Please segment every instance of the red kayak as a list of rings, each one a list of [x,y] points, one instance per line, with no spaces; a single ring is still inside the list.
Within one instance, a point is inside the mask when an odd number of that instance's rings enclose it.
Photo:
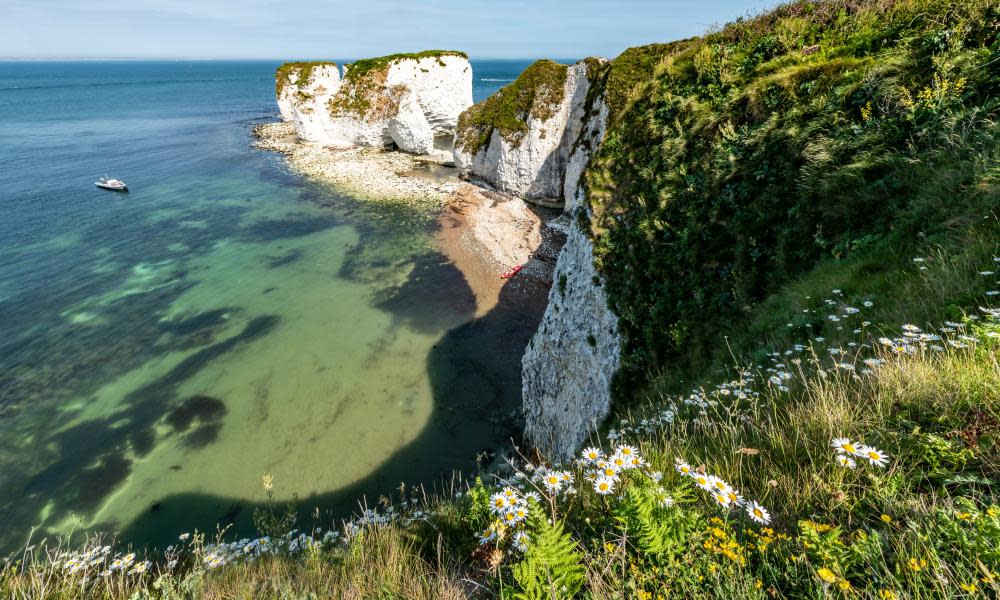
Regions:
[[[512,277],[521,271],[524,265],[518,265],[511,270],[499,276],[503,279],[508,279]]]

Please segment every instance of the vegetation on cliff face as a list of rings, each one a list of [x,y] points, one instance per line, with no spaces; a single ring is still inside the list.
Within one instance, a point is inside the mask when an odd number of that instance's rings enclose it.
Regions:
[[[548,60],[540,60],[528,67],[515,81],[484,101],[471,107],[459,116],[455,146],[473,155],[487,147],[494,131],[498,132],[504,139],[513,144],[518,143],[528,131],[527,118],[543,121],[551,118],[564,98],[568,66]]]
[[[280,97],[285,87],[291,83],[291,77],[296,75],[296,80],[297,86],[301,88],[306,86],[311,82],[313,70],[318,67],[328,67],[337,68],[337,64],[333,62],[315,61],[311,62],[293,62],[285,63],[278,67],[275,74],[276,97]]]
[[[467,55],[463,52],[444,50],[428,50],[416,53],[397,54],[361,60],[346,66],[343,84],[338,92],[328,103],[328,108],[332,116],[360,116],[369,122],[393,116],[397,113],[400,101],[407,90],[406,85],[385,86],[390,66],[399,62],[409,60],[417,61],[430,58],[436,59],[439,65],[444,66],[443,56],[456,56],[467,59]]]
[[[963,229],[979,225],[996,207],[1000,93],[997,3],[982,0],[898,0],[794,2],[757,18],[737,22],[705,37],[670,45],[659,69],[632,97],[635,103],[610,124],[607,137],[586,176],[600,268],[607,274],[610,299],[628,339],[627,363],[633,375],[668,364],[702,367],[726,351],[721,338],[724,326],[748,321],[760,302],[782,285],[825,261],[865,261],[869,278],[902,265],[917,244],[961,239]]]
[[[345,75],[345,80],[361,80],[373,71],[383,70],[396,63],[407,60],[413,60],[417,61],[428,58],[435,58],[440,66],[446,66],[441,57],[450,56],[455,56],[468,60],[468,55],[463,52],[451,50],[428,50],[415,53],[402,53],[360,60],[350,64]]]

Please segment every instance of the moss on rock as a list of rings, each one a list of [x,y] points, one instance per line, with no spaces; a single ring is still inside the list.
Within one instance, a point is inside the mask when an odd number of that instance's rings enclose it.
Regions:
[[[327,66],[337,68],[336,62],[322,61],[312,61],[310,62],[292,62],[284,63],[276,69],[275,76],[275,87],[276,97],[280,97],[286,85],[291,84],[293,74],[297,76],[297,84],[301,87],[308,84],[312,78],[312,73],[315,68]]]
[[[494,131],[498,132],[506,141],[517,144],[528,131],[527,118],[531,117],[543,121],[552,117],[564,98],[568,66],[549,60],[540,60],[531,65],[513,82],[489,98],[465,111],[459,118],[456,146],[473,155],[487,147]]]
[[[467,60],[467,55],[463,52],[448,50],[429,50],[416,53],[396,54],[360,60],[346,66],[343,85],[335,96],[327,103],[331,116],[358,116],[369,122],[395,115],[398,110],[400,100],[408,89],[404,85],[386,86],[389,68],[396,63],[408,60],[417,61],[428,58],[435,58],[440,66],[444,66],[443,56],[457,56]]]

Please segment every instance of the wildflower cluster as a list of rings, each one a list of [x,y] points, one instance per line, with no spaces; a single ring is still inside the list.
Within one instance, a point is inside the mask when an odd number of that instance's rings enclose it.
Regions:
[[[340,531],[318,529],[311,534],[304,533],[294,530],[277,540],[267,536],[255,538],[244,538],[230,542],[219,542],[205,545],[202,556],[202,562],[205,567],[213,569],[235,562],[249,562],[268,555],[286,554],[293,555],[316,550],[331,546],[342,538]],[[181,539],[188,539],[184,534]]]
[[[489,528],[480,535],[479,544],[484,545],[493,542],[498,542],[506,538],[509,532],[513,548],[521,552],[527,551],[530,538],[524,527],[531,510],[531,504],[540,502],[541,498],[537,492],[531,491],[524,493],[510,486],[505,486],[500,492],[493,494],[490,498],[490,510],[495,519]],[[562,473],[546,473],[541,476],[542,480],[548,478],[555,494],[562,486]]]
[[[771,519],[770,514],[766,508],[755,500],[745,500],[737,489],[720,477],[694,469],[686,462],[678,460],[674,469],[683,476],[691,479],[697,488],[709,494],[715,503],[721,507],[732,510],[744,510],[751,520],[764,525],[769,524]]]
[[[832,439],[831,446],[836,454],[836,460],[839,465],[849,469],[854,469],[857,465],[856,458],[859,458],[872,466],[883,468],[888,464],[888,455],[884,452],[873,446],[866,445],[860,442],[853,441],[849,438],[843,437]]]
[[[64,554],[61,558],[62,566],[66,573],[71,575],[82,574],[86,575],[95,574],[101,577],[105,577],[117,572],[132,575],[146,573],[153,563],[145,560],[137,561],[136,553],[116,554],[112,557],[110,545],[96,545],[79,552],[72,552]]]
[[[596,494],[605,496],[613,493],[624,472],[645,467],[646,463],[634,446],[628,445],[621,445],[609,456],[602,451],[594,447],[585,448],[578,462],[580,466],[584,468],[586,479],[591,483]]]

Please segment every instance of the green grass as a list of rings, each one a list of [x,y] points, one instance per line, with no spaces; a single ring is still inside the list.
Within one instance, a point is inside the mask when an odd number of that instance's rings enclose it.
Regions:
[[[278,67],[275,74],[276,90],[276,97],[280,97],[285,86],[290,84],[292,74],[297,75],[298,87],[305,87],[311,82],[312,72],[315,68],[328,66],[337,67],[336,63],[332,62],[315,61],[313,62],[293,62],[285,63]]]
[[[515,144],[526,134],[528,127],[526,122],[529,117],[542,121],[551,117],[564,99],[568,66],[548,60],[540,60],[529,66],[515,81],[492,96],[468,109],[460,115],[457,129],[456,146],[473,155],[488,147],[494,130],[509,142]]]
[[[349,65],[345,76],[345,81],[358,81],[366,77],[374,71],[383,70],[396,63],[407,60],[413,60],[417,61],[427,58],[436,58],[439,65],[445,66],[441,58],[445,56],[456,56],[468,60],[468,55],[463,52],[452,50],[428,50],[414,53],[401,53],[366,59],[359,60]]]
[[[627,390],[643,380],[645,373],[669,365],[696,373],[713,364],[724,325],[747,323],[765,297],[824,263],[850,260],[894,263],[928,241],[947,245],[997,208],[1000,149],[1000,83],[995,66],[999,58],[997,5],[983,0],[911,0],[895,2],[831,1],[793,3],[761,17],[734,23],[716,33],[650,51],[660,64],[653,78],[622,77],[615,104],[626,107],[610,123],[606,139],[585,174],[598,266],[607,277],[607,290],[627,341],[623,375]],[[820,44],[817,53],[801,52],[808,44]]]

